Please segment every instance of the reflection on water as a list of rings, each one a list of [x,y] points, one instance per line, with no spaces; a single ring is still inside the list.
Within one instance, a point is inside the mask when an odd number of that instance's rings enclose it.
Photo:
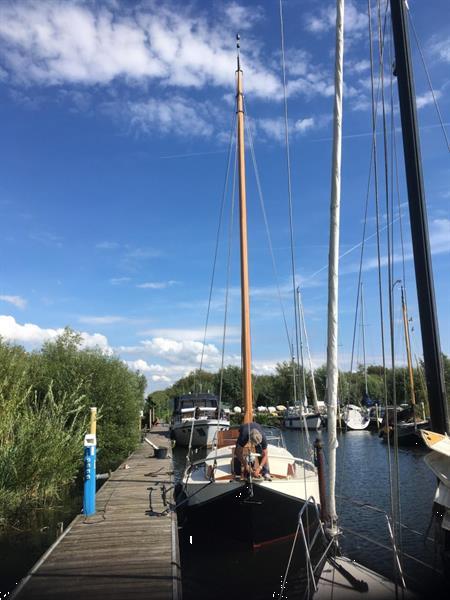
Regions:
[[[343,532],[340,540],[341,548],[346,555],[389,577],[393,578],[393,558],[385,513],[390,513],[391,498],[390,494],[391,484],[388,467],[388,449],[375,433],[368,431],[353,431],[338,434],[336,494],[339,522]],[[226,598],[240,596],[261,600],[277,598],[291,548],[291,542],[264,551],[252,552],[230,545],[224,540],[211,540],[207,546],[198,547],[183,538],[181,529],[181,553],[183,572],[183,593],[185,600],[197,600],[215,597]],[[429,568],[413,560],[408,555],[435,567],[440,567],[430,531],[431,509],[436,487],[436,480],[423,461],[426,449],[399,449],[398,457],[402,528],[398,543],[404,555],[402,562],[408,585],[425,595],[430,592],[430,585],[440,581],[438,576]],[[283,435],[287,447],[294,456],[309,458],[304,432],[284,431]],[[304,598],[309,596],[305,588],[305,574],[297,572],[290,580],[283,598]],[[174,452],[176,478],[181,478],[184,469],[186,449],[178,448]],[[395,456],[391,448],[389,461],[395,467]],[[205,452],[198,451],[192,460],[201,459]],[[315,432],[309,432],[311,442],[316,438]],[[323,434],[326,455],[326,430]],[[236,581],[241,594],[236,593]],[[374,541],[389,548],[377,546]],[[395,480],[392,484],[395,492]],[[381,509],[377,511],[369,507]]]
[[[19,581],[23,578],[33,565],[47,549],[57,538],[62,528],[66,527],[80,510],[82,503],[82,499],[77,493],[64,499],[56,507],[31,511],[21,521],[21,529],[13,528],[0,535],[0,597],[7,597],[3,595],[13,589]]]

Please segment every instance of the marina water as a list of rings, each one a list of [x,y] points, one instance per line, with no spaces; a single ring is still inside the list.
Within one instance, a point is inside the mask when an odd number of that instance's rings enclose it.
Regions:
[[[336,493],[339,523],[343,530],[340,540],[341,549],[345,555],[388,577],[393,578],[393,553],[384,512],[390,514],[390,486],[388,464],[388,449],[375,432],[364,430],[338,434]],[[212,536],[208,547],[198,547],[193,539],[181,545],[183,581],[183,596],[185,600],[209,599],[214,589],[214,597],[237,597],[236,590],[243,597],[258,599],[278,598],[292,545],[292,541],[253,552],[237,547],[223,539],[215,540]],[[425,564],[441,569],[433,541],[432,506],[437,482],[422,459],[428,451],[422,447],[398,450],[401,509],[401,534],[398,544],[403,554],[402,564],[408,585],[422,597],[429,595],[431,586],[441,589],[442,583],[439,575]],[[297,457],[307,457],[305,433],[300,431],[284,431],[283,436],[288,450]],[[283,598],[305,598],[307,581],[304,573],[299,573],[288,581]],[[182,476],[185,463],[186,448],[175,448],[174,461],[177,480]],[[201,459],[205,452],[200,450],[193,456],[193,460]],[[313,443],[317,436],[316,431],[309,431],[310,439]],[[325,430],[322,434],[326,453],[327,434]],[[391,447],[391,463],[394,464],[394,451]],[[226,515],[217,515],[217,519],[226,519]]]
[[[385,516],[366,506],[356,505],[365,503],[390,513],[390,497],[387,448],[375,432],[353,431],[338,434],[337,473],[338,514],[344,533],[339,540],[343,550],[350,557],[387,576],[392,576],[393,568],[392,551],[375,545],[373,540],[391,548]],[[207,547],[197,547],[194,540],[181,548],[183,575],[183,596],[185,600],[211,598],[211,590],[215,597],[249,597],[261,600],[278,597],[292,542],[274,546],[263,551],[249,552],[228,542],[211,538]],[[400,545],[404,554],[403,565],[409,585],[425,595],[430,585],[439,581],[439,575],[417,561],[441,567],[432,540],[431,513],[436,481],[422,459],[428,450],[420,448],[399,449],[399,462],[402,530]],[[1,597],[10,590],[55,539],[59,521],[66,527],[81,508],[81,498],[70,498],[56,510],[36,511],[23,531],[11,532],[0,537],[0,587]],[[284,430],[283,435],[287,448],[296,456],[307,456],[304,432]],[[288,582],[283,598],[302,598],[305,587],[304,574],[300,573]],[[180,481],[185,466],[186,448],[174,448],[174,464],[176,479]],[[311,442],[315,440],[317,432],[309,432]],[[199,459],[205,454],[199,451],[192,459]],[[326,451],[326,430],[322,435]],[[227,519],[226,515],[217,515],[217,519]],[[391,448],[392,463],[395,455]],[[417,560],[408,559],[407,554]],[[364,537],[354,535],[350,530]]]

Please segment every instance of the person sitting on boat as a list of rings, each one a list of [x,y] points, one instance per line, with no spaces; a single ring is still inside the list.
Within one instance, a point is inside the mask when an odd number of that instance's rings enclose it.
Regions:
[[[239,431],[239,436],[236,443],[234,463],[234,471],[235,475],[240,476],[243,471],[244,475],[249,470],[249,466],[245,460],[244,453],[244,448],[249,442],[254,448],[255,453],[260,454],[260,460],[256,462],[255,468],[251,468],[253,477],[258,478],[262,476],[267,480],[271,480],[268,464],[267,438],[261,426],[256,422],[246,423],[241,425]]]

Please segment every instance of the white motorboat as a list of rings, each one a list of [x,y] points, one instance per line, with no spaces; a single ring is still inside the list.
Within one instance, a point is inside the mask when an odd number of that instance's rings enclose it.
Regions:
[[[300,429],[317,430],[322,427],[323,422],[321,414],[310,409],[305,409],[301,410],[297,407],[289,407],[286,411],[283,417],[283,427],[287,429]]]
[[[218,431],[222,431],[228,429],[230,425],[229,412],[227,409],[220,409],[218,397],[212,394],[199,393],[181,396],[174,399],[174,407],[171,425],[171,437],[175,440],[177,445],[185,447],[202,447],[211,448],[216,440]]]

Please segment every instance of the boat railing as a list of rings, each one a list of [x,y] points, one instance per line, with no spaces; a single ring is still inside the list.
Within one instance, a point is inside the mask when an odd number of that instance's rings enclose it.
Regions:
[[[369,510],[383,516],[386,523],[387,530],[390,540],[390,547],[384,543],[367,536],[346,526],[342,527],[343,532],[355,536],[381,548],[392,551],[394,555],[395,561],[402,586],[406,587],[403,569],[401,562],[401,557],[405,558],[430,569],[439,574],[442,574],[436,567],[403,551],[399,551],[396,543],[394,534],[393,521],[386,511],[378,507],[372,505],[366,502],[359,501],[342,495],[337,495],[336,497],[359,508]],[[404,524],[397,522],[397,527],[404,529],[423,538],[424,534],[413,529]],[[425,537],[431,542],[435,541],[431,538]]]
[[[322,565],[328,554],[330,548],[334,543],[334,539],[326,534],[321,518],[319,506],[313,496],[310,496],[299,511],[297,527],[292,546],[286,569],[281,587],[279,598],[282,598],[288,575],[292,558],[299,533],[301,532],[301,536],[304,545],[306,560],[306,569],[315,591],[317,591]],[[309,511],[313,510],[317,525],[311,538],[309,531],[307,536],[304,525],[304,517],[309,518]],[[321,556],[314,566],[311,556],[313,548],[320,539],[325,548]]]

